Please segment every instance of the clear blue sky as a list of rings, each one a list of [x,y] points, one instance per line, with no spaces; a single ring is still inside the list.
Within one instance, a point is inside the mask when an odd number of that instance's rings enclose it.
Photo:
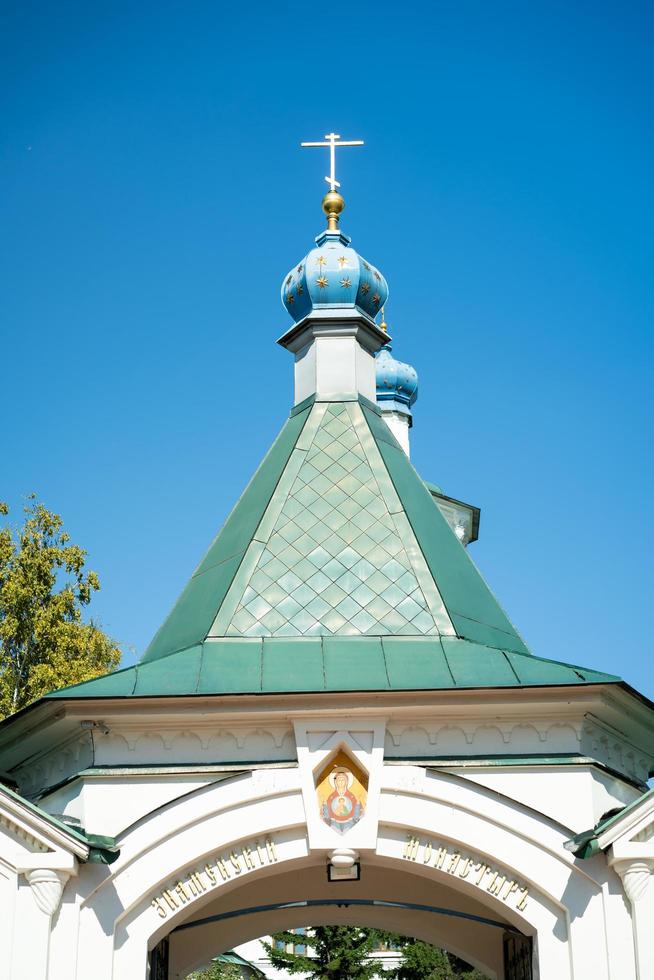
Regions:
[[[383,270],[392,290],[387,312],[397,355],[415,364],[421,380],[413,433],[413,460],[422,476],[482,508],[481,539],[470,551],[534,653],[618,673],[652,698],[652,562],[653,140],[654,13],[645,2],[474,2],[302,4],[188,2],[64,3],[5,3],[0,10],[0,287],[2,443],[0,493],[18,512],[22,496],[34,489],[88,551],[103,584],[91,611],[123,646],[127,664],[141,654],[285,419],[292,400],[292,361],[274,342],[289,323],[278,296],[281,280],[322,228],[323,152],[297,146],[332,130],[367,142],[363,149],[342,151],[343,227],[360,251]]]

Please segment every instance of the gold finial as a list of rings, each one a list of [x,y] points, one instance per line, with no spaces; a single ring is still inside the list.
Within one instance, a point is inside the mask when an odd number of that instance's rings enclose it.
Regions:
[[[340,185],[335,176],[335,148],[343,146],[360,146],[365,144],[361,140],[343,141],[338,134],[332,133],[325,135],[325,141],[311,142],[302,142],[301,147],[330,147],[330,175],[324,178],[330,186],[330,190],[325,196],[322,202],[322,206],[327,216],[328,222],[328,230],[337,231],[339,217],[344,208],[345,204],[343,197],[336,190]]]
[[[327,224],[328,230],[333,231],[338,230],[339,217],[345,206],[344,198],[337,191],[329,190],[323,199],[322,203],[322,207],[327,217]]]
[[[385,309],[383,305],[381,309],[382,319],[380,325],[380,327],[384,332],[388,332],[388,326],[386,322],[385,321]]]

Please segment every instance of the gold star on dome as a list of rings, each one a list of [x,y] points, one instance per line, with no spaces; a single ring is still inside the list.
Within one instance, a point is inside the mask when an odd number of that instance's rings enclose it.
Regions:
[[[341,268],[348,267],[348,261],[346,256],[342,256],[338,258],[338,262]]]
[[[374,272],[374,276],[377,281],[381,281],[381,277],[378,271],[376,269]]]
[[[372,302],[375,304],[379,304],[380,300],[380,295],[376,293],[375,293],[372,298]]]
[[[295,298],[293,294],[289,292],[287,295],[287,303],[289,304],[293,304],[295,300]]]
[[[303,269],[303,265],[301,263],[297,268],[298,275],[299,274],[301,274]]]
[[[321,256],[318,256],[316,261],[317,261],[318,266],[323,266],[326,262],[326,260],[324,256],[320,255]]]
[[[292,279],[292,274],[289,274],[288,278],[287,276],[286,284],[287,286],[291,283]]]
[[[364,259],[363,263],[364,267],[369,271],[371,270],[371,267]]]
[[[370,285],[368,283],[364,283],[361,288],[363,293],[366,294],[368,293],[370,289]]]
[[[298,296],[302,295],[303,291],[303,285],[299,282],[296,287],[296,291]]]
[[[328,279],[324,276],[320,276],[316,281],[316,283],[321,289],[325,288],[328,284]]]
[[[346,277],[341,280],[341,286],[344,288],[349,288],[351,285],[351,279]]]

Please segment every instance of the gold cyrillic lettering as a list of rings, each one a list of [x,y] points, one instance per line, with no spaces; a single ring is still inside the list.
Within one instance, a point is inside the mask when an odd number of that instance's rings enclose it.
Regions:
[[[522,894],[516,906],[519,911],[523,911],[525,909],[527,902],[528,890],[529,889],[525,888],[522,890]]]
[[[486,863],[480,862],[475,865],[474,871],[479,871],[479,875],[476,881],[476,885],[480,885],[483,878],[485,874],[488,869]]]
[[[448,855],[448,850],[444,847],[440,847],[436,852],[433,864],[435,868],[442,868],[445,859]]]
[[[448,873],[454,874],[457,866],[462,856],[457,852],[452,857],[448,869]]]
[[[404,848],[403,857],[409,860],[415,861],[419,846],[419,842],[418,838],[412,836],[408,836]]]
[[[472,860],[469,858],[467,858],[462,861],[461,866],[459,870],[459,877],[466,878],[470,871],[472,864]]]
[[[432,854],[432,844],[433,843],[429,842],[424,845],[423,859],[423,863],[427,864],[430,862]]]
[[[175,896],[172,892],[168,890],[164,890],[162,893],[163,897],[171,910],[173,911],[177,909],[179,905]]]
[[[151,904],[155,909],[160,917],[166,918],[167,912],[165,908],[161,903],[160,898],[153,899]]]
[[[193,872],[189,875],[188,884],[193,894],[196,896],[207,890],[198,872]]]
[[[492,881],[487,887],[487,891],[494,895],[499,895],[501,889],[506,881],[506,877],[503,875],[499,875],[499,872],[496,872],[493,877]]]
[[[228,880],[231,876],[227,866],[225,862],[222,858],[217,857],[215,861],[216,866],[221,875],[223,880]]]
[[[160,918],[164,918],[207,890],[209,886],[213,887],[221,881],[228,881],[231,877],[230,865],[238,875],[244,871],[256,870],[256,856],[262,866],[278,861],[278,857],[275,842],[268,838],[262,843],[258,842],[241,846],[239,854],[233,849],[227,858],[215,856],[215,864],[207,863],[202,870],[188,872],[185,879],[179,879],[171,889],[163,889],[151,902],[152,907]],[[414,861],[420,843],[416,837],[410,837],[404,850],[409,850]],[[431,842],[425,849],[426,854],[425,863],[431,857]]]
[[[502,897],[505,902],[510,895],[514,892],[518,890],[518,884],[514,880],[510,880],[506,882],[506,887]]]

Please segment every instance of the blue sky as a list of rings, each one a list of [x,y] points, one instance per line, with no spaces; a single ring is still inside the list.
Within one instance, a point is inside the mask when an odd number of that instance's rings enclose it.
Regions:
[[[421,475],[482,509],[481,536],[470,552],[535,654],[615,672],[654,698],[651,651],[653,280],[653,10],[647,3],[361,2],[345,5],[158,3],[5,3],[0,10],[0,307],[3,440],[0,493],[17,510],[30,490],[60,514],[103,581],[91,611],[123,646],[126,664],[141,654],[286,417],[292,398],[292,361],[274,342],[289,323],[278,296],[282,279],[322,228],[323,152],[298,148],[332,129],[367,145],[342,152],[339,166],[347,207],[341,224],[356,248],[383,270],[391,289],[387,312],[397,356],[414,363],[421,377],[411,456]]]

